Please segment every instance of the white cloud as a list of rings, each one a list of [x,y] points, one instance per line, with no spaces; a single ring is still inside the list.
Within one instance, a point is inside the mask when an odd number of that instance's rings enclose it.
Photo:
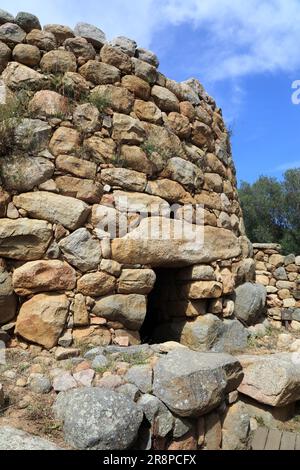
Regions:
[[[166,31],[169,25],[185,25],[195,28],[195,43],[201,42],[201,32],[205,30],[209,38],[205,40],[205,53],[202,57],[201,68],[204,77],[209,80],[221,80],[228,77],[233,78],[255,73],[283,71],[292,72],[300,68],[300,55],[298,49],[300,38],[300,0],[175,0],[131,0],[126,2],[122,0],[53,0],[43,3],[38,0],[19,0],[13,1],[3,0],[0,6],[15,13],[19,10],[34,11],[41,19],[43,23],[54,22],[61,22],[72,25],[80,20],[92,22],[105,30],[109,37],[120,33],[137,39],[142,46],[149,46],[153,37],[162,28]],[[195,65],[199,67],[200,59],[195,58]]]

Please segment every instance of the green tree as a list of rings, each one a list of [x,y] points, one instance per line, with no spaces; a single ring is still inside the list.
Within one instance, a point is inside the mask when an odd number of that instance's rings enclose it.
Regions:
[[[247,234],[252,242],[271,243],[280,243],[285,253],[300,252],[300,167],[299,169],[289,170],[285,173],[283,181],[279,182],[277,179],[262,176],[252,185],[246,182],[242,182],[239,192],[244,215],[245,225]]]

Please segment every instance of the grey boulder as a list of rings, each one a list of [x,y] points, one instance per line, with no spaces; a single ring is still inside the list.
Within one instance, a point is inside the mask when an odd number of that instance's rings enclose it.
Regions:
[[[19,451],[23,450],[27,451],[46,450],[63,450],[55,445],[49,441],[32,435],[28,433],[12,427],[8,426],[0,427],[0,450],[9,451],[7,450]]]
[[[254,324],[264,312],[266,307],[266,297],[267,295],[265,286],[259,284],[245,283],[237,288],[235,292],[236,296],[235,303],[235,316],[242,321],[249,325]]]
[[[54,406],[54,412],[57,418],[64,422],[63,429],[66,442],[75,448],[79,449],[98,450],[122,450],[129,449],[134,443],[137,437],[139,429],[143,419],[143,412],[132,400],[128,399],[125,395],[109,390],[97,388],[84,388],[73,390],[59,395]]]
[[[76,25],[76,26],[74,31],[76,36],[79,36],[84,38],[89,42],[96,48],[101,48],[106,42],[106,37],[104,32],[95,26],[87,23],[81,22]]]
[[[15,19],[15,23],[19,26],[27,33],[28,33],[34,29],[38,29],[41,30],[41,25],[38,18],[34,15],[26,12],[19,12],[16,17]]]
[[[9,13],[6,11],[2,9],[0,9],[0,25],[7,23],[13,23],[14,21],[14,16]]]
[[[183,417],[197,417],[205,414],[216,408],[221,403],[224,398],[224,394],[234,390],[238,387],[242,380],[242,370],[238,361],[230,355],[213,353],[202,353],[191,351],[187,349],[178,349],[171,352],[166,356],[161,358],[158,362],[154,370],[154,378],[153,393],[172,411],[177,415]]]

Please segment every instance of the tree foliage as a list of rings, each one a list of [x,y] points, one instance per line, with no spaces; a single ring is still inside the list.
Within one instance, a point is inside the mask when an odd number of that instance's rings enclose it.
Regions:
[[[300,253],[300,168],[286,171],[283,181],[279,181],[276,179],[262,176],[252,185],[246,182],[242,182],[239,192],[244,215],[246,230],[248,236],[252,242],[265,243],[280,243],[285,253]]]

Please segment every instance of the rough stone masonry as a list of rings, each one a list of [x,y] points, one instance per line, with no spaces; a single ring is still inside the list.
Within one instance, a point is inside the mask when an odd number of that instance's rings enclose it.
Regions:
[[[194,349],[219,351],[244,348],[248,335],[236,317],[247,323],[254,323],[264,304],[266,294],[254,284],[255,270],[252,247],[245,233],[229,139],[221,111],[195,78],[179,83],[166,77],[158,71],[159,62],[155,54],[138,46],[135,41],[122,37],[107,41],[104,33],[96,27],[80,22],[73,31],[67,26],[48,24],[42,29],[35,15],[21,14],[15,19],[0,13],[0,101],[3,111],[18,103],[23,113],[18,111],[9,147],[0,158],[0,324],[7,334],[15,334],[23,340],[50,349],[60,345],[83,343],[99,346],[114,344],[124,346],[139,344],[142,338],[174,339]],[[203,204],[204,244],[193,243],[185,233],[181,238],[155,236],[165,232],[167,223],[172,236],[184,223],[190,233],[197,228],[196,208]],[[246,284],[257,300],[246,320],[235,306],[236,287]],[[149,227],[154,228],[155,237],[147,237]],[[165,216],[172,205],[172,217]],[[184,210],[189,205],[189,219]]]

